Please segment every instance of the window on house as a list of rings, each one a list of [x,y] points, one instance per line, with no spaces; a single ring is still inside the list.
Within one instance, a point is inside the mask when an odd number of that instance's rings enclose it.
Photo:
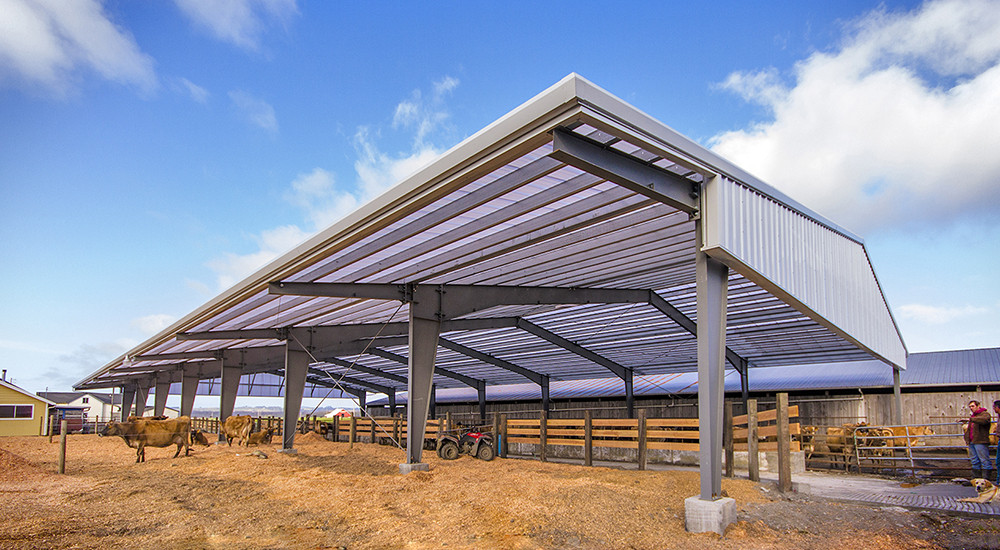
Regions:
[[[0,405],[0,419],[29,419],[33,418],[33,409],[34,405]]]
[[[82,403],[86,404],[89,403],[89,397],[83,397],[82,399]]]

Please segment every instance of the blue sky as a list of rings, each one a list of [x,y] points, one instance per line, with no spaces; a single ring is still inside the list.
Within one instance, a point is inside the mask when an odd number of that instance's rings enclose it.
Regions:
[[[0,364],[18,384],[30,390],[69,390],[70,386],[457,143],[574,71],[739,165],[864,238],[876,271],[910,352],[1000,346],[1000,89],[1000,5],[997,1],[701,3],[621,2],[396,3],[296,2],[289,0],[134,2],[0,0],[0,280],[7,291],[0,309]]]

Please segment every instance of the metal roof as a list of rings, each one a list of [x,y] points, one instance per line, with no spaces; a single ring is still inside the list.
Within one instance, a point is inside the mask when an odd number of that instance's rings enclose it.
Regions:
[[[481,288],[483,293],[540,292],[538,301],[520,298],[461,313],[443,324],[434,380],[438,388],[567,380],[613,378],[623,370],[639,376],[666,375],[696,370],[695,220],[706,223],[703,250],[728,266],[727,353],[756,367],[880,359],[904,369],[906,351],[860,239],[574,73],[476,134],[393,188],[78,383],[77,388],[109,387],[135,382],[151,385],[158,376],[178,383],[185,368],[206,380],[220,377],[220,361],[241,367],[244,378],[255,373],[282,373],[286,340],[297,342],[315,356],[310,382],[322,385],[328,372],[353,391],[406,387],[408,303],[394,300],[282,294],[285,285],[321,283],[398,285],[401,294],[432,286],[442,293]],[[546,296],[573,290],[588,297],[548,300]]]
[[[860,361],[825,364],[822,368],[805,369],[795,366],[753,368],[749,375],[749,390],[753,392],[865,389],[891,388],[893,384],[891,369],[882,361]],[[1000,384],[1000,348],[978,349],[919,353],[909,354],[907,369],[901,373],[901,387],[924,386],[937,387]],[[619,379],[555,381],[550,386],[550,399],[575,399],[622,398],[625,394],[623,382]],[[649,397],[698,394],[698,382],[696,372],[643,376],[635,378],[635,395]],[[487,400],[492,401],[529,401],[542,399],[539,387],[532,384],[512,384],[487,388]],[[470,388],[451,388],[436,391],[437,403],[474,403],[477,399],[477,392]],[[738,393],[741,389],[739,375],[733,370],[727,370],[725,380],[725,392]],[[370,405],[378,406],[387,404],[387,398],[379,397],[369,401]],[[405,392],[397,395],[397,404],[407,403]]]

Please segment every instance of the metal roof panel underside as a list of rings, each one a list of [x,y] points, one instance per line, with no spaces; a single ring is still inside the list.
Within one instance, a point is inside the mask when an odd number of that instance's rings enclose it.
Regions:
[[[571,76],[451,150],[403,182],[77,384],[81,387],[100,387],[147,379],[162,371],[179,372],[186,364],[199,363],[203,379],[213,376],[211,363],[224,352],[227,364],[242,363],[246,372],[278,372],[284,367],[281,341],[266,334],[237,339],[176,339],[175,334],[406,323],[409,307],[400,301],[270,294],[268,282],[560,287],[651,291],[695,324],[695,220],[699,205],[683,195],[663,195],[661,187],[634,185],[578,163],[573,167],[555,149],[553,134],[597,151],[630,168],[696,192],[720,174],[817,226],[826,239],[864,248],[853,236],[576,75]],[[615,377],[607,367],[508,320],[521,320],[643,376],[695,370],[696,340],[691,331],[649,303],[611,303],[502,305],[462,315],[461,319],[487,320],[476,329],[443,329],[442,337],[495,359],[558,381]],[[755,366],[879,359],[905,367],[898,355],[903,343],[884,336],[898,334],[867,262],[855,265],[850,276],[866,283],[862,304],[850,304],[848,322],[875,309],[890,327],[837,322],[813,296],[831,297],[813,288],[825,284],[796,274],[786,290],[753,254],[724,249],[721,257],[730,267],[726,345]],[[376,373],[351,371],[352,378],[395,388],[402,384],[380,374],[406,377],[404,330],[388,344],[361,338],[351,342],[301,341],[331,358],[363,365]],[[439,346],[438,368],[492,385],[525,382],[524,374]],[[467,381],[435,374],[438,387],[467,387]],[[345,365],[319,362],[315,366],[336,375],[347,372]],[[393,359],[362,352],[365,345],[387,352]],[[737,235],[731,227],[722,227],[720,234]]]

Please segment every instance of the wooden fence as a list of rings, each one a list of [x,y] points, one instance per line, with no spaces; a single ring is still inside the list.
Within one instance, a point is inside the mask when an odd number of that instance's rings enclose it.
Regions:
[[[639,409],[637,418],[593,418],[592,411],[583,411],[584,418],[550,418],[543,412],[536,418],[508,418],[506,414],[494,414],[492,424],[474,428],[493,434],[497,456],[509,457],[512,444],[537,445],[537,455],[544,462],[553,447],[582,447],[585,465],[593,465],[593,448],[625,449],[636,451],[638,468],[646,469],[649,450],[699,452],[699,420],[695,418],[647,418],[645,409]],[[798,406],[787,407],[787,395],[783,394],[786,413],[780,417],[777,408],[754,414],[732,417],[729,406],[724,424],[728,471],[730,476],[733,451],[748,451],[752,432],[757,433],[756,448],[760,451],[780,451],[784,442],[788,452],[800,451],[800,424],[789,420],[798,416]],[[408,435],[407,422],[402,416],[389,417],[337,417],[331,418],[301,417],[297,423],[298,432],[315,431],[331,441],[354,443],[359,442],[404,445]],[[428,419],[425,431],[425,448],[432,448],[440,432],[460,430],[448,413],[445,419]],[[254,418],[253,431],[272,428],[281,433],[282,419],[274,417]],[[194,418],[193,427],[218,434],[219,418]]]

